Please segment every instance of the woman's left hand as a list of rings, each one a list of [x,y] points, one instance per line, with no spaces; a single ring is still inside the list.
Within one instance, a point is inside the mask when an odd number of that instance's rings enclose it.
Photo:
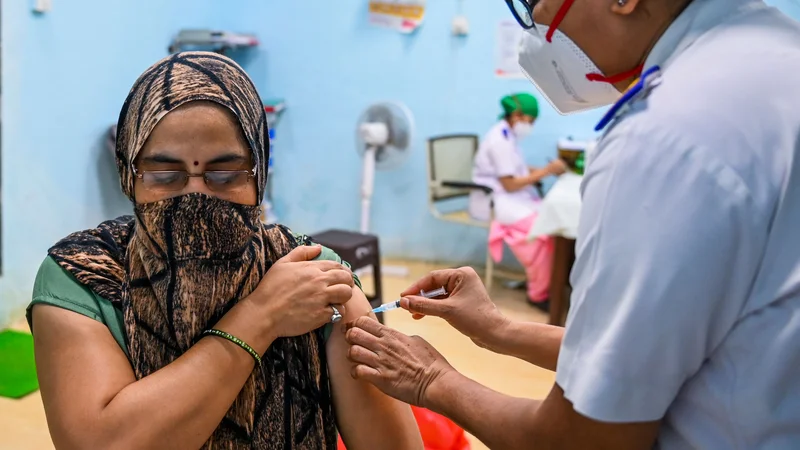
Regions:
[[[410,337],[393,329],[387,327],[372,319],[362,317],[347,324],[346,339],[350,346],[347,357],[356,364],[352,370],[352,376],[356,379],[361,379],[371,383],[386,394],[404,402],[417,406],[425,407],[426,394],[431,386],[438,382],[448,373],[455,371],[441,354],[437,351],[425,340],[417,336]]]

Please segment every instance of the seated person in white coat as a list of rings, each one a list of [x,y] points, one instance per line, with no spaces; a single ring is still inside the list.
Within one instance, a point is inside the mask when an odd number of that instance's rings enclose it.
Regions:
[[[471,194],[469,209],[472,218],[484,221],[492,219],[489,238],[489,249],[494,260],[499,262],[502,256],[503,242],[507,244],[526,271],[528,301],[546,312],[549,307],[548,297],[553,250],[553,240],[546,236],[527,242],[527,235],[537,216],[540,199],[533,185],[547,177],[564,173],[567,167],[563,161],[555,160],[543,168],[534,168],[527,165],[518,145],[519,141],[530,133],[539,111],[537,99],[526,92],[504,97],[501,101],[503,112],[501,119],[484,137],[475,159],[473,171],[473,182],[489,187],[494,191],[490,195],[478,190]],[[494,217],[491,217],[491,206],[494,201]]]

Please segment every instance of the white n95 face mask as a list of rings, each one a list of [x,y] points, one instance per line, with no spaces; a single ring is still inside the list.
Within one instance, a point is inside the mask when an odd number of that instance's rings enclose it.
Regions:
[[[526,75],[559,113],[565,115],[608,105],[615,102],[622,94],[611,84],[603,81],[591,81],[586,75],[602,76],[600,70],[578,46],[562,32],[555,30],[551,42],[547,41],[543,32],[549,28],[545,25],[536,24],[524,33],[520,45],[519,64]]]
[[[512,127],[514,134],[518,140],[521,140],[528,136],[532,131],[533,125],[529,123],[525,122],[517,122]]]

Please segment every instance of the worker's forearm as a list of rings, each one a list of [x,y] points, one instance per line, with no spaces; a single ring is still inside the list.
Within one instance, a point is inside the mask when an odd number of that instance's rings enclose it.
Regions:
[[[539,401],[511,397],[492,390],[454,371],[431,384],[426,393],[423,406],[449,418],[494,450],[530,450],[535,443],[530,441],[536,411],[540,405]]]
[[[534,184],[537,183],[551,175],[550,171],[545,168],[531,168],[529,177],[530,179],[530,184]]]
[[[535,179],[531,174],[526,176],[521,176],[509,177],[501,178],[501,182],[503,189],[507,192],[516,192],[529,187],[538,181],[538,179]]]
[[[509,321],[506,326],[493,329],[492,333],[478,343],[481,346],[496,353],[507,355],[521,359],[548,370],[555,371],[561,344],[563,338],[564,328],[535,322]]]
[[[178,359],[147,377],[129,385],[119,392],[103,410],[97,429],[105,431],[101,440],[104,448],[197,449],[207,440],[218,426],[233,403],[254,368],[254,359],[246,351],[229,341],[215,337],[207,337],[202,339]],[[226,316],[216,327],[239,337],[254,346],[255,350],[262,354],[271,343],[249,335],[245,328],[238,326],[236,318]],[[235,316],[237,312],[235,307],[229,314]]]

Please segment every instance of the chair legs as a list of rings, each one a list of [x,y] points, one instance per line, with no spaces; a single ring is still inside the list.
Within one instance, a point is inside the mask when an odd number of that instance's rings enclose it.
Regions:
[[[487,252],[486,263],[484,284],[487,291],[490,291],[492,287],[494,275],[494,262],[491,256],[491,252],[487,248]]]

